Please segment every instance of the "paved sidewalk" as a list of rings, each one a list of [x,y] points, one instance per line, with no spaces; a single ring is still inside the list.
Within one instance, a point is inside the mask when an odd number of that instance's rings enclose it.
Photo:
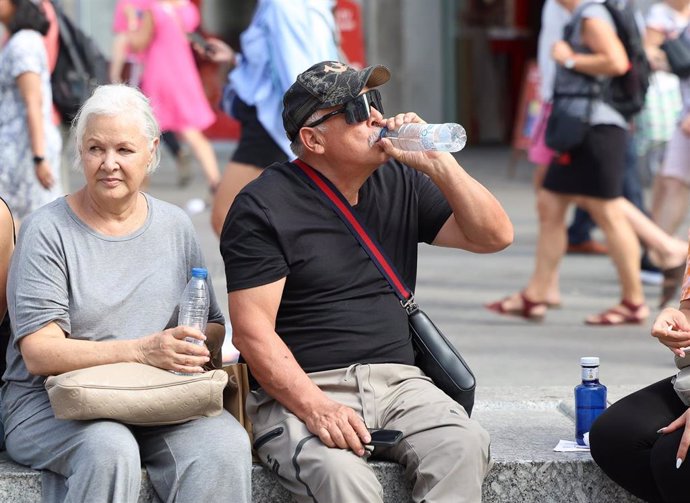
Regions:
[[[420,249],[419,277],[416,295],[418,302],[460,350],[476,374],[478,385],[477,397],[480,401],[484,392],[493,396],[503,386],[573,386],[579,382],[579,357],[586,355],[601,356],[601,381],[610,386],[631,385],[636,388],[670,375],[674,368],[671,353],[649,335],[651,320],[641,325],[618,327],[587,327],[582,321],[587,315],[598,312],[615,304],[619,295],[614,267],[608,257],[566,256],[561,271],[563,308],[549,312],[544,322],[536,323],[495,315],[482,308],[484,303],[498,299],[523,287],[532,269],[537,229],[531,180],[532,166],[525,161],[518,162],[513,179],[507,175],[510,151],[507,147],[469,147],[457,156],[461,164],[499,198],[515,225],[515,243],[501,253],[483,255],[422,245]],[[151,180],[150,194],[184,207],[194,197],[208,198],[202,175],[197,168],[191,186],[178,189],[174,164],[165,152],[163,163]],[[209,225],[209,210],[192,217],[204,249],[215,290],[227,315],[224,271],[217,240]],[[229,142],[216,142],[215,146],[222,170],[235,145]],[[645,287],[650,306],[656,306],[661,287]],[[70,172],[70,186],[74,188],[81,183],[81,174]]]

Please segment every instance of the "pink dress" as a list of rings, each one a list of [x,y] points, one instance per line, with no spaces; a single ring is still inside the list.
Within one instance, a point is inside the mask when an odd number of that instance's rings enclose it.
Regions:
[[[200,15],[197,7],[187,0],[182,2],[151,1],[150,8],[154,25],[153,37],[145,53],[141,87],[144,94],[149,97],[156,117],[162,130],[177,132],[189,129],[203,130],[215,122],[215,116],[205,95],[199,73],[195,63],[191,46],[185,34],[195,30],[200,22]]]

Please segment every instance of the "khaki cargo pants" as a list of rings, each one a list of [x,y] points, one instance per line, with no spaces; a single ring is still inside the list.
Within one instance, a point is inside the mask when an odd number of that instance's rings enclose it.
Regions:
[[[417,367],[395,364],[373,364],[313,373],[309,377],[333,399],[354,409],[369,428],[384,428],[401,430],[404,434],[403,440],[394,447],[376,449],[371,458],[394,461],[404,465],[406,479],[413,482],[413,501],[460,503],[481,501],[482,483],[491,465],[489,449],[489,435],[477,422],[469,418],[464,409],[441,391]],[[339,503],[374,503],[383,501],[383,490],[367,460],[359,457],[351,451],[328,447],[306,429],[306,425],[261,389],[248,395],[247,412],[254,424],[254,446],[262,462],[279,476],[280,482],[302,502]]]

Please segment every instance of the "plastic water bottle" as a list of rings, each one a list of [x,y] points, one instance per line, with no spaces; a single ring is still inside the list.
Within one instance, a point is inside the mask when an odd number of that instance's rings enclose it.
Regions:
[[[574,388],[575,398],[576,420],[576,441],[578,445],[589,446],[589,432],[594,421],[605,409],[607,400],[607,388],[599,382],[599,357],[582,357],[580,361],[582,377],[582,383]]]
[[[178,325],[188,326],[199,330],[204,334],[206,329],[210,303],[208,287],[206,280],[208,274],[206,268],[193,268],[191,278],[184,290],[179,307]],[[203,345],[204,341],[190,337],[186,337],[185,340],[198,345]]]
[[[382,129],[380,138],[388,138],[396,148],[408,151],[439,151],[456,152],[462,150],[466,143],[467,138],[465,130],[461,125],[453,123],[433,124],[408,123],[403,125],[397,130]]]

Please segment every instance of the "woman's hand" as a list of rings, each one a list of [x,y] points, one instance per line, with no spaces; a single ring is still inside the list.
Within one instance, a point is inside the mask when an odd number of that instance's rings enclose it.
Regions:
[[[572,58],[574,54],[572,47],[566,42],[562,40],[556,41],[552,47],[551,55],[555,62],[562,66],[568,58]]]
[[[658,338],[660,342],[669,348],[675,354],[681,357],[685,356],[683,349],[690,346],[690,323],[683,312],[675,308],[666,308],[657,316],[652,327],[651,335]]]
[[[200,373],[205,370],[201,367],[210,360],[210,354],[205,345],[199,345],[183,340],[187,337],[205,341],[205,337],[199,330],[184,326],[178,326],[140,339],[138,350],[139,357],[136,359],[140,362],[160,368],[185,373]]]
[[[681,416],[665,427],[660,429],[658,433],[667,434],[684,427],[684,431],[678,448],[676,456],[676,468],[679,468],[685,459],[690,445],[690,421],[688,420],[690,417],[690,409],[685,411]]]
[[[201,47],[196,44],[192,44],[197,53],[213,62],[223,64],[228,64],[235,67],[236,61],[236,56],[235,52],[231,47],[221,40],[216,38],[207,38],[205,47]]]
[[[50,189],[54,184],[54,178],[50,166],[45,159],[39,163],[35,165],[35,173],[38,180],[41,185],[46,189]]]

